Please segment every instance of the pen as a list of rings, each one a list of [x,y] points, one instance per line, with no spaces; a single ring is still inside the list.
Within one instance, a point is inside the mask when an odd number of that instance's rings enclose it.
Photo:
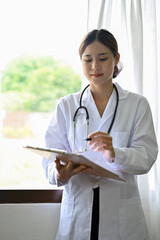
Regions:
[[[93,139],[91,138],[84,138],[85,141],[91,141]]]

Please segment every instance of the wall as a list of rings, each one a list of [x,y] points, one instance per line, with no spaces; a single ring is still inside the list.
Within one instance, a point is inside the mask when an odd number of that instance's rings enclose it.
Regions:
[[[0,240],[54,240],[56,231],[58,225],[60,208],[60,203],[49,203],[45,204],[0,204]]]

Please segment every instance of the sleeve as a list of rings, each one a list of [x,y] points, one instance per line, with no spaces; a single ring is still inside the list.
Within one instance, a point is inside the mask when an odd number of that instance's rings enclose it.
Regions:
[[[133,126],[132,127],[131,134],[128,146],[123,148],[115,148],[115,157],[116,155],[115,161],[112,165],[113,169],[116,170],[126,173],[131,174],[138,175],[147,173],[150,169],[156,160],[158,152],[158,147],[154,129],[151,111],[150,107],[147,101],[144,97],[142,97],[138,105],[134,120]]]
[[[63,115],[64,111],[62,109],[61,103],[59,103],[56,108],[54,112],[53,116],[47,130],[45,135],[45,139],[46,147],[53,148],[61,149],[71,152],[71,149],[70,149],[67,137],[66,124],[66,120],[64,114]],[[66,184],[66,182],[64,183],[58,181],[57,178],[57,170],[56,170],[54,161],[55,159],[48,160],[48,159],[43,158],[42,164],[45,171],[46,177],[47,178],[48,178],[50,184],[54,184],[58,186],[62,186],[62,185]]]

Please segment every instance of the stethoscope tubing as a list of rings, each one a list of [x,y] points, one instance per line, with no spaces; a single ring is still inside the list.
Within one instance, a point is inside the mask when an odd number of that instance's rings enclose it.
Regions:
[[[90,85],[90,84],[86,86],[83,90],[80,97],[79,106],[75,112],[73,119],[73,121],[74,123],[78,112],[80,109],[84,109],[86,113],[86,120],[89,120],[89,114],[87,108],[84,106],[82,106],[82,98],[85,91]]]
[[[79,106],[75,112],[73,119],[73,122],[75,122],[77,114],[80,109],[84,109],[86,113],[86,120],[89,120],[89,114],[87,108],[84,106],[82,106],[82,99],[83,95],[86,90],[90,85],[90,84],[86,86],[83,90],[80,97]],[[113,86],[116,92],[116,97],[117,97],[116,101],[116,105],[114,113],[112,120],[112,121],[108,130],[108,133],[110,133],[112,127],[115,120],[116,115],[119,101],[119,95],[118,90],[115,84],[113,82]]]
[[[80,97],[79,106],[76,110],[73,118],[74,130],[74,144],[77,151],[78,152],[79,152],[76,146],[75,141],[75,134],[76,122],[76,118],[77,114],[80,109],[84,109],[86,114],[87,128],[87,134],[88,136],[89,120],[89,114],[87,108],[84,106],[82,106],[82,99],[83,95],[86,90],[90,85],[90,84],[86,86],[83,90]],[[107,132],[109,134],[111,130],[115,120],[116,115],[119,102],[119,95],[118,90],[115,84],[113,82],[113,86],[116,92],[116,104],[112,120],[110,124],[109,128]]]
[[[117,96],[116,103],[116,104],[113,117],[112,120],[112,121],[108,130],[108,134],[109,134],[111,130],[115,120],[116,115],[119,102],[119,95],[118,90],[115,84],[113,84],[114,88],[116,92],[116,98]]]

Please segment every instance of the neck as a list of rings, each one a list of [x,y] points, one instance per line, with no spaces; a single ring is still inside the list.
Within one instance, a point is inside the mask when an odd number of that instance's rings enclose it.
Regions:
[[[108,101],[113,91],[113,83],[110,84],[106,85],[108,86],[90,86],[90,89],[93,97],[96,102],[96,100],[99,101],[104,101],[102,100],[106,101],[104,100]]]
[[[113,91],[113,84],[109,84],[111,85],[107,87],[105,86],[106,87],[102,86],[104,87],[99,87],[95,86],[97,87],[95,88],[91,86],[90,89],[94,100],[100,115],[102,117],[104,111],[106,106]]]

